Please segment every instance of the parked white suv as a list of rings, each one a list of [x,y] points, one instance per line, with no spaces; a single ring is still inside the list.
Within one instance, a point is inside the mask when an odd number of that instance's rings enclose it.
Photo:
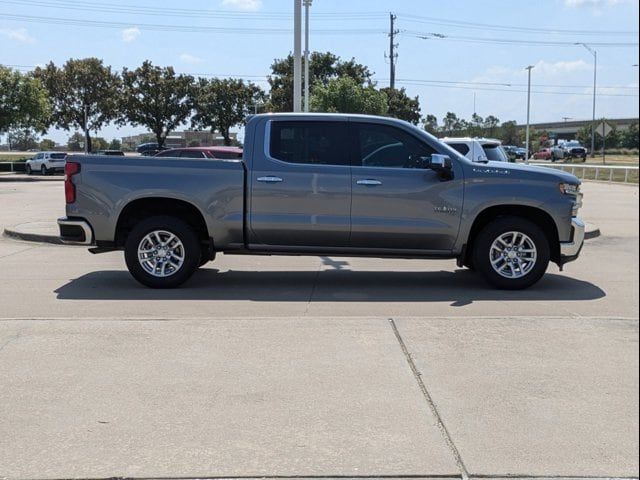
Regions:
[[[507,154],[504,150],[500,141],[496,139],[479,138],[461,137],[457,138],[451,137],[446,137],[440,140],[445,143],[469,159],[474,162],[483,162],[490,161],[509,162],[509,158]]]
[[[30,175],[34,172],[38,172],[44,175],[56,172],[63,172],[66,161],[67,153],[63,152],[39,152],[32,158],[25,162],[25,172]]]

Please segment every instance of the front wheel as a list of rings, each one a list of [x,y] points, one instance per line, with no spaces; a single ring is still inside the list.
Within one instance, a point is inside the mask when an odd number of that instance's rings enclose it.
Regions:
[[[499,289],[514,290],[525,289],[539,281],[546,271],[550,258],[550,247],[547,237],[540,227],[531,221],[517,217],[508,216],[497,218],[482,229],[474,241],[473,263],[479,273],[491,284]]]
[[[25,167],[25,171],[27,175],[31,175],[32,173],[32,169],[30,165],[31,164],[27,164]]]
[[[159,289],[174,288],[179,286],[188,280],[198,267],[201,257],[201,246],[197,235],[192,227],[178,218],[167,216],[156,216],[142,221],[135,226],[128,236],[125,245],[125,259],[129,271],[136,280],[146,286]]]
[[[48,175],[48,171],[45,165],[42,165],[40,170],[41,174],[41,175],[45,176]]]

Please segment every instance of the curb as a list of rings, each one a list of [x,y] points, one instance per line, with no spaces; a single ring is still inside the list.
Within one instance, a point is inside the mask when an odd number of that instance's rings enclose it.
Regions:
[[[29,242],[44,243],[60,245],[63,245],[63,243],[58,236],[42,234],[20,232],[9,228],[5,228],[3,234],[5,237]]]
[[[40,177],[30,177],[18,174],[19,176],[13,176],[16,174],[4,174],[0,176],[0,182],[47,182],[64,181],[64,176]]]
[[[52,235],[22,232],[15,230],[16,226],[11,228],[5,228],[3,234],[6,237],[19,240],[31,242],[46,243],[60,245],[64,245],[64,244],[57,235]],[[585,232],[585,240],[597,238],[601,236],[600,228],[587,225],[587,229]]]

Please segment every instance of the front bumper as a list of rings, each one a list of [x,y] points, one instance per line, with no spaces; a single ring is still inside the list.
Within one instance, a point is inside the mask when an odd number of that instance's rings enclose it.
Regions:
[[[72,218],[64,217],[57,220],[60,232],[60,238],[63,243],[73,245],[92,245],[94,241],[93,231],[89,223],[82,219],[78,218]]]
[[[585,224],[579,217],[572,217],[572,240],[568,242],[560,242],[560,253],[563,264],[570,262],[578,258],[579,255],[584,243],[585,233]]]

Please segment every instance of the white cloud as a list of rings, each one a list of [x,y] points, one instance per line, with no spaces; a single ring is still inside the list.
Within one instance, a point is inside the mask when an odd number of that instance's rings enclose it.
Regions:
[[[553,75],[573,73],[585,71],[589,71],[594,67],[583,60],[562,61],[554,62],[548,62],[541,60],[535,64],[534,72],[546,75]]]
[[[247,11],[258,11],[262,6],[262,0],[222,0],[222,6],[228,8],[236,10]]]
[[[573,8],[588,7],[594,8],[609,7],[615,6],[621,4],[632,3],[634,0],[564,0],[565,6]]]
[[[141,35],[141,31],[136,27],[125,28],[121,33],[122,41],[126,43],[130,43],[134,41]]]
[[[7,37],[12,40],[22,43],[31,44],[35,43],[35,38],[29,35],[28,31],[24,28],[13,29],[5,28],[0,28],[0,35]]]
[[[183,62],[189,64],[199,64],[204,62],[205,61],[201,58],[187,53],[182,53],[179,58]]]

